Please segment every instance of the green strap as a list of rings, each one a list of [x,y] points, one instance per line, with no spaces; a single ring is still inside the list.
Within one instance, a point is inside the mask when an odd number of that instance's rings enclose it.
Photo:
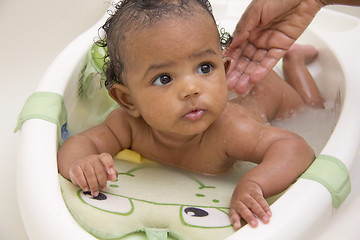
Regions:
[[[148,239],[149,240],[167,240],[168,238],[168,231],[165,229],[149,228],[145,228],[144,231],[145,232]]]
[[[30,119],[40,119],[51,122],[57,125],[59,142],[62,143],[66,138],[68,134],[66,127],[67,117],[67,113],[62,96],[56,93],[48,92],[35,92],[27,99],[19,115],[16,127],[14,133],[20,130],[24,122]]]
[[[332,156],[320,154],[313,163],[301,177],[302,178],[313,180],[318,182],[327,188],[331,194],[332,198],[333,206],[337,209],[341,204],[344,201],[351,191],[351,183],[348,170],[346,166],[338,159]]]

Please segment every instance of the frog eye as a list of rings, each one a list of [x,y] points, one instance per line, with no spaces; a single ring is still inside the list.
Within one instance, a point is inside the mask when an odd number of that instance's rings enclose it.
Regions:
[[[128,215],[132,213],[133,209],[133,205],[130,199],[115,195],[111,194],[105,193],[100,192],[98,196],[96,197],[91,196],[90,191],[86,192],[80,191],[79,195],[80,199],[91,206],[101,210],[118,214],[124,215]]]
[[[231,226],[231,223],[228,214],[216,208],[193,207],[187,206],[182,206],[181,209],[180,216],[184,224],[187,225],[196,227],[213,228],[217,228]]]

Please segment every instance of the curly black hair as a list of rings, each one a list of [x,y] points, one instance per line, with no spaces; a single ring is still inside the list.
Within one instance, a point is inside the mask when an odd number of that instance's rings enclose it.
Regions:
[[[133,30],[149,27],[161,19],[165,16],[179,16],[184,17],[193,15],[197,10],[192,7],[199,6],[205,10],[217,24],[212,13],[212,8],[210,2],[207,0],[122,0],[114,5],[115,10],[113,12],[109,12],[110,16],[105,23],[100,29],[103,31],[104,35],[97,43],[99,46],[108,48],[105,58],[104,72],[105,74],[105,88],[110,89],[113,83],[124,83],[121,79],[123,76],[124,68],[123,55],[118,50],[119,44],[125,40],[125,35],[130,29]],[[223,48],[227,47],[231,41],[231,36],[222,29],[220,32],[220,43]]]

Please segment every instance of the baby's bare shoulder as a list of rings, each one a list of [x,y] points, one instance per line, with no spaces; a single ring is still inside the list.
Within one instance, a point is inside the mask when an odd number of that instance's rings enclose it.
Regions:
[[[260,126],[263,123],[260,123],[255,119],[250,111],[245,107],[239,104],[229,102],[225,108],[223,113],[222,114],[219,119],[219,124],[221,128],[226,130],[229,129],[230,131],[234,131],[233,127],[237,127],[237,131],[248,131],[250,127],[251,128]]]
[[[118,126],[122,127],[129,126],[129,114],[121,108],[116,108],[118,109],[113,110],[107,117],[104,122],[105,125],[112,129],[115,128],[115,130]]]
[[[225,109],[222,115],[219,119],[217,128],[220,134],[226,143],[224,147],[227,154],[231,157],[238,159],[244,159],[253,152],[256,147],[261,136],[261,132],[266,125],[260,123],[248,115],[247,109],[235,103],[229,103]]]
[[[117,108],[110,113],[104,122],[103,125],[110,130],[117,139],[122,147],[127,148],[131,145],[132,139],[132,133],[135,126],[134,127],[135,122],[131,120],[132,116],[131,116],[125,111],[121,108]]]

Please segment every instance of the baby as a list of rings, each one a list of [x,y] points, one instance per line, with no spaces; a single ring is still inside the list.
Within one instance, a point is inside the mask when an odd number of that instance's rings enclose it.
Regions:
[[[105,39],[110,59],[106,66],[106,83],[110,96],[121,106],[109,115],[103,123],[68,139],[61,147],[58,154],[58,166],[61,174],[86,191],[91,191],[92,196],[97,196],[100,190],[105,190],[107,181],[116,181],[117,173],[113,166],[113,156],[123,149],[131,149],[150,159],[169,165],[199,173],[213,175],[220,174],[231,168],[236,161],[249,161],[258,164],[240,179],[232,195],[229,215],[235,230],[241,227],[241,217],[254,228],[258,223],[256,216],[264,223],[268,223],[271,216],[271,210],[265,198],[282,192],[302,174],[314,160],[314,151],[300,136],[288,131],[270,126],[268,122],[275,118],[284,118],[307,105],[322,106],[322,100],[312,79],[305,67],[305,62],[313,59],[318,52],[310,46],[297,46],[290,50],[284,60],[284,70],[294,88],[272,71],[246,95],[233,101],[228,101],[226,73],[230,65],[230,59],[222,54],[218,31],[208,0],[125,0],[117,5],[115,14],[111,16],[103,27],[106,33]],[[299,90],[307,89],[304,93]]]

